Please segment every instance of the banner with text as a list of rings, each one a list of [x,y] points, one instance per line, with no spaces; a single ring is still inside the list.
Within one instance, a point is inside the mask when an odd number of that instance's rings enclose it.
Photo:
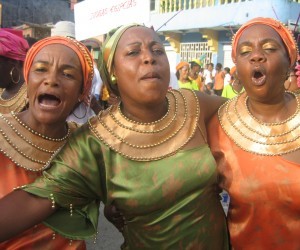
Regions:
[[[149,0],[109,0],[111,1],[103,0],[88,0],[75,4],[74,8],[75,24],[75,32],[77,40],[84,40],[93,37],[108,33],[112,29],[125,24],[133,23],[148,24],[150,17],[150,4]]]

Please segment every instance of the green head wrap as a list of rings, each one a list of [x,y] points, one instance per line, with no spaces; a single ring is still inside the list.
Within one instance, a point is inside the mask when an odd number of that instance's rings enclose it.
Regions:
[[[120,27],[116,29],[114,29],[109,32],[102,49],[102,54],[103,64],[101,68],[100,69],[100,74],[103,81],[107,88],[108,88],[109,92],[113,92],[114,94],[119,95],[116,85],[112,79],[113,75],[113,61],[116,50],[118,43],[124,32],[128,29],[132,27],[134,27],[143,26],[139,24],[128,24],[130,25],[125,25]]]

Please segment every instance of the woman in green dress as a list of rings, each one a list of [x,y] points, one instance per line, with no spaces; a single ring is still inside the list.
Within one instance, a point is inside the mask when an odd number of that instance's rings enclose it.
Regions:
[[[225,216],[218,196],[216,165],[206,141],[205,125],[224,100],[220,98],[189,90],[168,91],[170,72],[168,60],[163,45],[158,36],[152,29],[137,25],[121,26],[106,42],[103,49],[104,64],[101,71],[101,77],[109,89],[120,98],[120,102],[101,112],[73,134],[65,146],[54,159],[49,170],[44,172],[44,176],[34,183],[14,192],[0,201],[0,241],[41,220],[47,225],[64,236],[73,239],[84,239],[96,233],[100,200],[106,204],[115,204],[124,215],[125,223],[123,234],[125,240],[123,249],[228,249],[228,238]]]

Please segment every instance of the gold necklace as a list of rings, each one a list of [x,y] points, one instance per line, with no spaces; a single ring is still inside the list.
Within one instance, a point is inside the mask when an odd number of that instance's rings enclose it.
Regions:
[[[129,119],[122,114],[121,109],[116,105],[107,110],[100,112],[98,116],[93,119],[89,120],[90,129],[98,139],[114,151],[127,158],[138,161],[148,161],[161,159],[174,154],[188,143],[193,136],[196,130],[200,111],[196,94],[192,91],[188,90],[174,90],[168,92],[167,96],[168,100],[168,111],[164,117],[154,122],[148,123],[142,123],[133,121]]]
[[[28,171],[33,171],[35,172],[42,171],[48,167],[52,159],[60,149],[65,143],[72,130],[74,130],[77,126],[73,123],[68,123],[68,131],[67,135],[60,139],[55,139],[44,136],[38,133],[34,133],[29,127],[24,125],[16,116],[13,112],[10,114],[5,114],[7,115],[0,114],[0,138],[1,142],[0,147],[0,151],[13,162],[18,166],[23,168]]]
[[[300,98],[298,94],[287,92],[295,96],[297,104],[297,108],[295,113],[284,121],[273,123],[265,123],[260,121],[252,115],[248,108],[247,101],[248,97],[245,93],[230,100],[223,105],[219,110],[218,114],[220,123],[225,132],[239,147],[248,152],[251,152],[256,154],[272,156],[286,154],[298,150],[300,147]]]
[[[119,126],[129,130],[141,133],[147,133],[151,134],[163,131],[169,127],[176,117],[178,108],[178,104],[177,100],[172,92],[169,93],[172,95],[175,100],[175,111],[173,117],[172,115],[172,119],[166,122],[163,121],[167,119],[170,112],[170,97],[167,96],[168,104],[168,109],[166,114],[160,119],[156,121],[149,123],[143,123],[134,121],[124,116],[120,108],[121,104],[121,102],[119,103],[118,108],[118,112],[122,117],[124,119],[130,123],[128,124],[147,125],[152,125],[157,124],[162,122],[165,123],[165,126],[156,130],[137,129],[136,127],[130,125],[128,126],[120,122],[119,120],[111,110],[111,108],[109,113],[113,119]]]
[[[48,137],[35,131],[28,126],[24,123],[17,117],[16,113],[12,112],[11,113],[11,114],[18,123],[29,131],[33,134],[43,138],[43,139],[51,141],[58,141],[56,142],[65,141],[69,136],[71,131],[70,130],[69,126],[67,125],[68,129],[67,127],[67,132],[65,136],[61,138],[58,139],[54,138]]]

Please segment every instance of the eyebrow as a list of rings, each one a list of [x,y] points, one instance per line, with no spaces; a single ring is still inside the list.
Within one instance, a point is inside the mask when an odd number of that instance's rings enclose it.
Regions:
[[[260,43],[275,42],[277,43],[280,42],[272,38],[267,38],[260,41]],[[248,41],[245,41],[239,44],[242,45],[250,45],[253,43],[251,42],[247,40]]]
[[[62,65],[61,66],[61,67],[65,68],[69,68],[76,69],[78,68],[74,66],[69,64],[64,64]],[[49,65],[50,63],[47,61],[39,60],[32,63],[33,64],[37,64],[38,63],[45,64]]]
[[[140,45],[143,43],[139,42],[133,42],[126,45],[127,46],[136,45]],[[150,44],[151,46],[156,44],[163,45],[159,42],[154,40],[150,42]]]

